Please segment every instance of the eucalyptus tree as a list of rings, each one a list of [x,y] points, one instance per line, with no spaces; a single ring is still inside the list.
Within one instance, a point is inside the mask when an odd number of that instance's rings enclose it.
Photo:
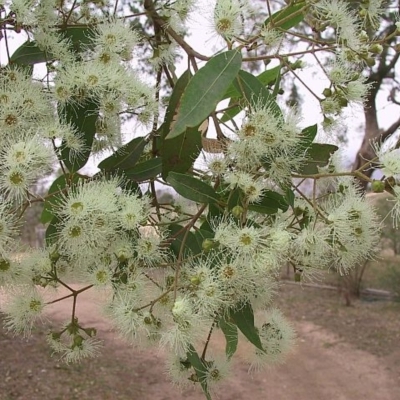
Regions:
[[[396,149],[374,146],[374,158],[351,172],[341,165],[341,149],[331,143],[318,142],[318,131],[334,132],[345,108],[364,103],[373,87],[362,71],[391,45],[400,25],[375,38],[368,34],[370,27],[376,27],[385,10],[383,2],[373,1],[351,6],[343,0],[264,2],[265,17],[248,32],[244,22],[258,15],[245,0],[219,0],[204,4],[208,29],[214,33],[216,50],[205,53],[190,46],[184,36],[197,4],[192,0],[135,2],[130,10],[117,2],[62,2],[50,0],[2,0],[0,8],[1,55],[0,86],[0,282],[6,294],[2,307],[7,329],[28,336],[47,308],[72,298],[70,320],[47,335],[49,346],[67,362],[78,361],[102,351],[96,329],[80,321],[77,300],[84,291],[102,290],[103,309],[119,332],[134,346],[160,345],[168,352],[166,368],[175,384],[200,386],[208,398],[227,375],[238,344],[238,331],[254,346],[246,361],[252,371],[282,361],[292,347],[295,333],[280,311],[273,307],[281,265],[290,262],[299,281],[311,278],[324,269],[335,268],[343,275],[377,250],[380,224],[372,206],[364,198],[357,180],[371,182],[374,191],[398,192],[396,177],[400,171]],[[289,75],[311,92],[310,85],[300,74],[305,54],[314,58],[327,86],[313,96],[319,109],[311,126],[302,125],[300,108],[282,105],[282,81]],[[46,245],[41,249],[26,249],[21,246],[19,220],[32,203],[44,203],[40,221],[46,228]],[[45,196],[30,189],[38,179],[50,174],[56,162],[63,173],[54,180]],[[129,115],[146,133],[127,141],[120,119]],[[218,329],[226,336],[226,348],[222,355],[209,351],[209,344]],[[374,182],[363,170],[378,163],[388,178]],[[28,37],[16,51],[10,52],[9,31]],[[91,157],[103,156],[94,173],[82,172]],[[178,77],[173,63],[179,51],[187,70]],[[182,199],[159,198],[161,185],[175,191]],[[249,73],[247,65],[261,60],[267,67],[262,73]],[[171,94],[166,105],[160,101],[162,85],[170,85]],[[313,181],[310,197],[303,192],[301,182],[307,179]],[[400,202],[394,197],[392,215],[398,220]],[[151,71],[152,81],[141,72],[141,64]],[[134,29],[136,18],[146,30]],[[297,48],[284,45],[295,40]],[[56,294],[59,287],[69,294]],[[45,71],[33,68],[41,63]]]

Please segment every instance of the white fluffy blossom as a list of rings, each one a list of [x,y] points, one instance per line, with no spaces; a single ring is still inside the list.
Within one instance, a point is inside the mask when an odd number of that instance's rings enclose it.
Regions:
[[[295,333],[292,327],[279,310],[275,309],[272,309],[265,312],[262,318],[260,318],[260,325],[258,325],[258,330],[263,350],[255,348],[253,354],[248,356],[251,363],[250,369],[258,370],[271,364],[282,363],[287,355],[294,345]]]
[[[5,327],[9,330],[24,336],[30,336],[33,325],[37,320],[42,318],[42,314],[45,306],[45,301],[42,295],[35,287],[29,286],[25,287],[20,287],[18,291],[13,291],[9,293],[2,310],[6,314],[5,319]]]
[[[388,149],[382,146],[376,145],[375,144],[374,149],[376,154],[379,160],[380,168],[383,174],[387,177],[395,177],[397,178],[400,174],[400,149],[394,148],[396,149]]]
[[[335,28],[338,42],[347,46],[354,51],[358,50],[361,45],[358,34],[360,30],[360,27],[355,12],[351,10],[347,2],[340,0],[331,1],[329,0],[320,0],[314,4],[316,14],[320,19],[322,21],[326,21],[331,27]]]
[[[241,35],[243,30],[244,22],[246,16],[249,11],[248,5],[246,0],[243,1],[239,0],[217,0],[214,10],[213,25],[216,33],[228,40]]]

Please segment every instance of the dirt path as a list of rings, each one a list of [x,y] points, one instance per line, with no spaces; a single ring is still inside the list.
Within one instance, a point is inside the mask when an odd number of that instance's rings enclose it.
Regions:
[[[364,351],[358,350],[313,323],[304,321],[295,325],[299,338],[296,351],[285,364],[269,371],[251,376],[247,374],[247,369],[244,365],[236,364],[232,376],[221,388],[218,398],[222,400],[267,400],[271,399],[292,400],[400,400],[400,371],[390,371],[382,360]],[[96,300],[92,297],[82,296],[78,305],[80,321],[95,325],[98,329],[98,337],[105,340],[106,354],[102,357],[112,358],[112,368],[107,360],[99,360],[97,369],[104,365],[104,372],[101,387],[89,387],[77,389],[81,398],[104,399],[159,400],[204,399],[203,395],[195,390],[191,390],[180,393],[169,383],[163,369],[163,356],[159,351],[137,352],[111,332],[108,322],[101,317],[96,306]],[[58,320],[67,319],[69,310],[67,302],[62,302],[62,308],[58,307],[49,313]],[[224,347],[223,339],[217,339],[213,346]],[[239,349],[239,354],[246,352],[246,345]],[[36,400],[35,396],[29,399]],[[130,391],[129,387],[135,388]]]

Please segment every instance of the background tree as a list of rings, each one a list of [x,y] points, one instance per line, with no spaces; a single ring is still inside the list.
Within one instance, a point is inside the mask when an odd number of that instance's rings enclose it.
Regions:
[[[371,160],[376,156],[373,146],[373,142],[383,143],[395,133],[400,125],[400,117],[396,120],[387,128],[381,128],[378,119],[378,110],[377,97],[383,93],[387,93],[387,100],[393,104],[399,105],[399,101],[395,99],[400,88],[399,83],[396,77],[396,71],[400,54],[399,49],[399,37],[394,34],[398,28],[398,23],[396,17],[399,12],[399,1],[390,2],[384,4],[386,10],[382,17],[378,31],[368,29],[367,31],[369,36],[378,38],[389,37],[391,38],[384,44],[383,49],[378,58],[374,59],[373,66],[367,69],[368,79],[367,81],[371,88],[366,97],[364,108],[364,116],[365,120],[364,135],[359,151],[357,153],[353,168],[357,169],[364,165],[367,160]],[[362,171],[368,176],[371,176],[374,170],[374,165],[370,165]],[[366,187],[367,181],[361,184]]]
[[[267,17],[247,32],[245,21],[255,15],[250,3],[243,0],[216,0],[208,19],[219,44],[211,56],[187,44],[184,27],[197,2],[190,0],[136,2],[130,12],[116,3],[63,2],[6,0],[0,9],[0,28],[6,45],[10,29],[29,37],[12,55],[6,46],[6,64],[0,68],[0,206],[0,282],[9,294],[3,307],[7,329],[27,337],[47,306],[72,298],[70,321],[48,334],[49,346],[68,363],[96,355],[100,347],[95,328],[80,321],[77,299],[84,291],[102,289],[106,312],[121,335],[134,345],[162,346],[170,353],[167,368],[173,381],[181,386],[197,383],[209,400],[215,387],[226,377],[239,340],[239,330],[253,346],[248,355],[251,370],[281,362],[292,346],[295,333],[280,311],[271,307],[281,266],[290,261],[298,280],[312,278],[318,271],[333,268],[343,275],[375,253],[379,239],[377,215],[359,191],[354,178],[372,181],[360,168],[349,172],[341,163],[338,145],[320,142],[317,130],[333,131],[345,108],[363,103],[370,88],[363,71],[397,33],[389,31],[379,38],[370,38],[364,29],[379,28],[382,1],[351,6],[343,0],[264,2]],[[40,220],[46,227],[44,247],[28,250],[22,260],[13,256],[20,247],[19,220],[32,202],[44,202]],[[311,93],[321,112],[311,126],[302,126],[299,109],[290,105],[296,100],[295,91],[285,106],[282,94],[286,75]],[[315,60],[327,86],[317,94],[299,72],[307,55]],[[393,149],[379,150],[379,164],[393,176],[400,174],[400,163]],[[33,192],[34,183],[44,176],[51,176],[56,161],[62,174],[54,178],[45,196]],[[120,124],[122,119],[133,117],[143,132],[127,142]],[[218,328],[226,338],[226,351],[217,356],[209,350],[209,342]],[[97,165],[99,172],[84,172],[89,159],[106,151],[112,153]],[[173,64],[177,47],[185,59],[186,71],[177,78]],[[160,185],[184,198],[180,205],[172,196],[161,196]],[[46,299],[46,287],[67,289],[67,296],[51,291],[56,298]],[[400,195],[393,201],[393,217],[400,220]],[[165,104],[161,101],[163,83],[170,86],[171,95]],[[267,65],[262,73],[250,72],[257,61]],[[151,77],[144,77],[140,62],[151,65]],[[310,195],[303,192],[301,182],[312,181]],[[40,63],[46,70],[38,77],[32,68]],[[138,18],[143,30],[133,28]],[[135,54],[145,57],[133,63]],[[217,137],[209,136],[212,125]],[[205,165],[196,163],[201,154]],[[379,182],[376,191],[386,190]]]

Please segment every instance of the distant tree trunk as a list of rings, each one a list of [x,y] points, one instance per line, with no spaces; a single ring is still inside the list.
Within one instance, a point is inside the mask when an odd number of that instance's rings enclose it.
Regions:
[[[380,86],[379,82],[371,82],[373,85],[365,103],[364,110],[365,125],[364,136],[361,146],[357,154],[353,167],[355,171],[365,164],[367,160],[371,160],[375,155],[370,141],[376,140],[382,133],[379,127],[377,117],[377,110],[375,102],[376,96]],[[372,175],[374,169],[370,168],[363,171],[363,173],[369,177]],[[365,190],[367,186],[367,182],[363,181],[361,183]]]
[[[373,159],[375,155],[372,145],[373,142],[383,142],[395,132],[400,125],[400,117],[387,129],[381,129],[378,123],[376,101],[377,95],[383,85],[387,80],[391,80],[393,83],[389,98],[394,103],[400,105],[400,103],[395,99],[395,95],[400,89],[399,85],[395,79],[394,72],[395,67],[400,55],[398,51],[393,54],[390,47],[388,46],[384,48],[377,66],[372,69],[367,82],[371,85],[371,89],[366,99],[364,109],[365,124],[364,137],[360,148],[356,156],[353,166],[353,170],[359,169],[368,161]],[[371,177],[376,166],[370,165],[362,171],[366,176]],[[393,24],[384,30],[382,37],[392,33],[396,28]],[[364,181],[359,184],[366,190],[368,183]]]

